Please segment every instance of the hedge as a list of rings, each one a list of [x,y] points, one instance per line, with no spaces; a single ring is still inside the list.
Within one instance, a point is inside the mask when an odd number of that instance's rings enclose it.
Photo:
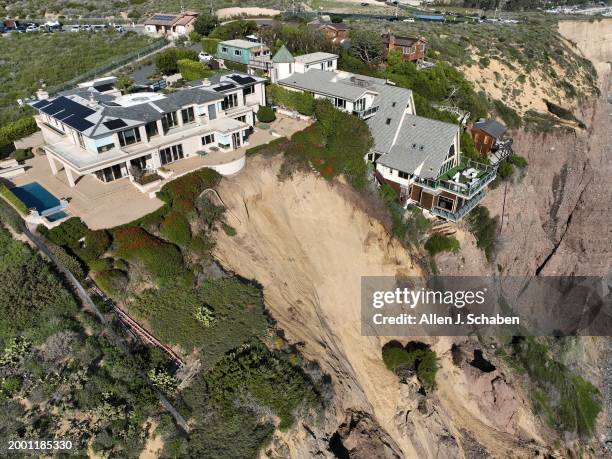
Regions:
[[[222,175],[211,169],[205,168],[190,173],[178,178],[163,186],[161,190],[157,193],[157,197],[171,206],[175,210],[181,211],[187,213],[193,210],[195,198],[203,191],[208,188],[214,188],[220,181]]]
[[[290,91],[276,84],[270,84],[267,88],[267,99],[273,104],[282,106],[286,108],[298,111],[301,115],[311,116],[314,114],[315,108],[315,100],[313,96],[307,93],[296,91]]]
[[[0,222],[11,227],[16,233],[21,234],[25,227],[24,221],[16,210],[4,200],[0,198]]]
[[[433,256],[441,252],[448,251],[456,252],[460,249],[459,241],[453,237],[440,234],[433,234],[428,240],[425,244],[425,249]]]
[[[0,128],[0,146],[4,146],[12,143],[37,131],[38,128],[34,119],[32,116],[20,118],[13,122],[7,124]]]
[[[0,195],[9,203],[20,213],[24,216],[29,215],[29,210],[25,203],[24,203],[10,190],[3,184],[0,184]]]
[[[224,64],[227,69],[241,72],[246,73],[247,71],[247,65],[227,60],[224,60]]]
[[[182,78],[189,81],[198,80],[205,78],[213,74],[213,72],[201,63],[188,59],[182,59],[178,61],[178,69],[181,74]]]
[[[220,40],[212,38],[205,38],[201,41],[202,45],[202,49],[206,52],[212,55],[215,55],[217,51],[217,46],[220,41]]]

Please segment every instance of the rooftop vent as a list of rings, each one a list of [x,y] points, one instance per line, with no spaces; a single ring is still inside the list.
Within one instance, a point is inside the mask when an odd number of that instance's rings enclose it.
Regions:
[[[205,87],[209,87],[211,84],[210,80],[207,78],[205,78],[202,83],[203,86]]]

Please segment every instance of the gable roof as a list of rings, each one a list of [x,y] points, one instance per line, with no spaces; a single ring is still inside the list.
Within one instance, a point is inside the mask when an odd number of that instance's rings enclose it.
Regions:
[[[350,30],[350,29],[346,24],[342,23],[324,23],[320,25],[319,29],[326,28],[331,28],[338,31],[345,30]]]
[[[396,134],[404,117],[404,113],[411,100],[412,93],[409,89],[388,85],[383,80],[382,84],[376,84],[372,89],[378,92],[371,105],[380,107],[374,116],[366,120],[374,139],[373,149],[380,153],[388,153],[393,145]],[[390,120],[388,124],[386,120]]]
[[[397,140],[388,154],[384,155],[377,160],[379,164],[409,173],[415,173],[422,177],[436,179],[440,168],[446,158],[452,145],[459,131],[458,125],[413,115],[406,114],[402,123]]]
[[[416,37],[398,36],[391,33],[387,33],[382,35],[384,43],[388,45],[393,37],[394,41],[394,44],[402,46],[411,46],[420,41],[425,41],[424,38]]]
[[[474,127],[481,130],[486,133],[498,139],[502,137],[507,130],[507,128],[502,124],[492,119],[487,119],[485,120],[479,120],[478,122],[474,123]]]
[[[367,88],[345,82],[338,81],[336,73],[334,72],[317,69],[310,69],[305,73],[301,73],[295,72],[287,78],[278,81],[279,84],[300,89],[353,101],[358,99],[365,94]]]
[[[295,60],[293,56],[290,52],[285,46],[286,45],[282,45],[280,49],[275,53],[272,59],[273,64],[274,63],[291,63],[295,62]]]

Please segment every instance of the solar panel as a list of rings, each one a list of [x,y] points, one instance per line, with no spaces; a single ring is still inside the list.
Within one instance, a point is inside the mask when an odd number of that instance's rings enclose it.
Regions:
[[[127,125],[123,120],[119,119],[114,119],[102,123],[110,130],[113,130],[118,129],[124,127],[128,126]]]
[[[156,15],[151,18],[154,20],[159,20],[168,21],[176,18],[178,16],[170,15]]]
[[[79,131],[83,131],[95,125],[93,123],[82,118],[74,117],[70,117],[70,118],[64,121],[64,123],[73,128]]]
[[[235,81],[239,84],[243,85],[255,82],[256,80],[253,78],[249,76],[245,77],[238,75],[233,75],[229,77],[229,78]]]
[[[34,106],[32,107],[39,109],[42,107],[51,103],[49,100],[41,100],[31,105]]]
[[[99,86],[94,86],[94,90],[95,89],[100,92],[105,92],[114,89],[114,87],[112,83],[106,83],[108,84],[97,85]]]
[[[236,85],[230,83],[228,84],[222,85],[215,88],[213,89],[218,92],[219,92],[228,90],[234,88],[236,88]]]

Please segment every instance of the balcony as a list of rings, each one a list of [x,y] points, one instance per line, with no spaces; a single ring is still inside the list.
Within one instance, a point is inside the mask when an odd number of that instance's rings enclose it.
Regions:
[[[374,106],[367,109],[361,110],[354,110],[353,113],[356,116],[361,119],[365,119],[370,117],[377,113],[379,106]]]
[[[447,220],[454,222],[456,222],[460,220],[476,206],[483,198],[485,194],[484,190],[481,190],[471,199],[469,201],[465,202],[463,206],[455,212],[451,212],[447,210],[437,207],[431,209],[431,213]]]
[[[453,168],[435,179],[424,178],[416,176],[414,178],[414,182],[434,191],[438,191],[443,190],[467,199],[471,199],[493,180],[496,178],[496,168],[491,166],[476,162],[472,160],[468,160]]]

